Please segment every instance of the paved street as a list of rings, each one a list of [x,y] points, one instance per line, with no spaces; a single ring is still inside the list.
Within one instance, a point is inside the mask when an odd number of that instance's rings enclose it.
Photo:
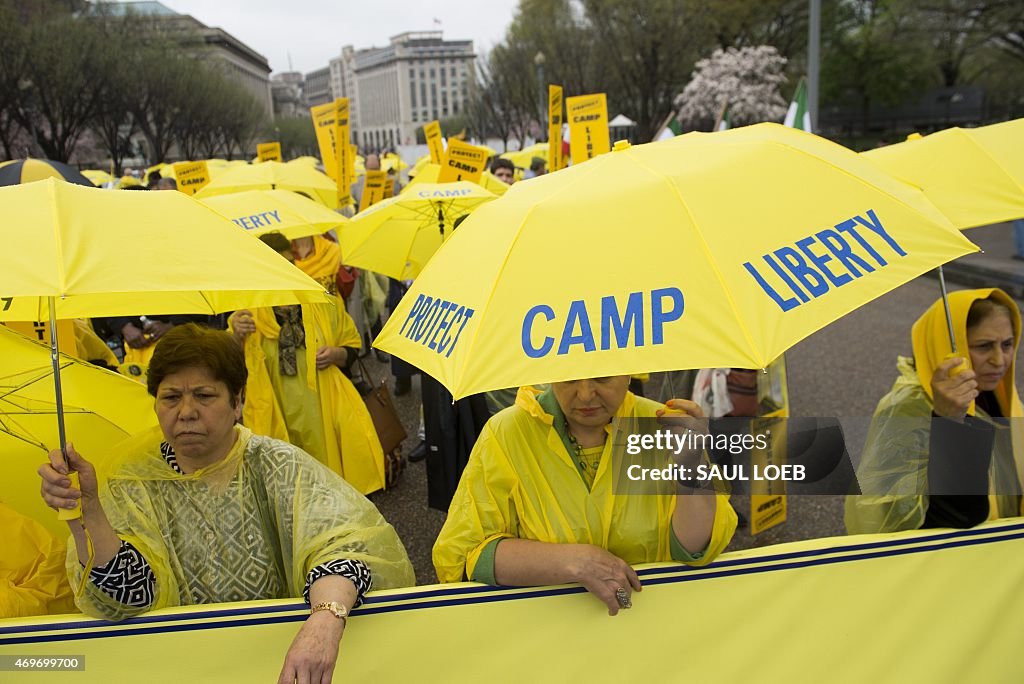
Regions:
[[[791,408],[793,416],[834,416],[843,419],[849,451],[856,460],[864,436],[858,428],[866,423],[879,399],[889,388],[895,378],[896,355],[910,355],[910,325],[940,295],[937,279],[921,277],[841,319],[798,344],[787,355]],[[399,485],[392,490],[372,497],[385,517],[395,526],[406,545],[416,570],[418,583],[431,583],[435,581],[429,551],[444,519],[444,514],[426,508],[426,484],[424,463],[408,466]],[[789,498],[788,522],[753,538],[743,530],[739,531],[730,546],[731,550],[808,538],[845,534],[842,519],[842,497],[811,496]],[[407,451],[417,443],[415,435],[418,422],[418,383],[417,379],[410,394],[396,400],[410,436],[406,443]],[[1023,355],[1018,354],[1017,383],[1021,385]],[[372,367],[380,374],[388,372],[387,366],[373,361]],[[956,283],[948,283],[950,290],[964,289]]]

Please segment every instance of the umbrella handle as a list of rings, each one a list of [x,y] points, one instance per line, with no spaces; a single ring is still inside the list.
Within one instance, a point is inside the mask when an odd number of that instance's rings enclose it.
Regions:
[[[66,521],[81,518],[82,516],[81,500],[79,499],[76,503],[75,507],[71,509],[58,509],[58,520]],[[73,471],[68,473],[68,477],[71,482],[70,488],[80,489],[79,472]]]

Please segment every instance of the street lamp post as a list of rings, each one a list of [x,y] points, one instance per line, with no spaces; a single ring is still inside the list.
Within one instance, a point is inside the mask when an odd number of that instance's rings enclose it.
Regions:
[[[536,68],[539,92],[539,110],[540,114],[538,118],[539,129],[538,134],[538,141],[542,142],[547,140],[547,107],[546,84],[544,76],[544,66],[546,58],[542,51],[538,51],[534,58],[534,63]]]

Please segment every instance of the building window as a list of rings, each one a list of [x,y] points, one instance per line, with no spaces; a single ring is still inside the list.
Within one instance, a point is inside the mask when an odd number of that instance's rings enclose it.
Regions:
[[[417,105],[416,98],[416,89],[415,84],[411,84],[410,87],[411,101],[411,105],[414,109]]]
[[[416,111],[412,111],[411,117],[413,122],[417,122],[418,120],[417,112]]]
[[[447,86],[446,71],[443,67],[440,71],[441,83],[442,86]]]

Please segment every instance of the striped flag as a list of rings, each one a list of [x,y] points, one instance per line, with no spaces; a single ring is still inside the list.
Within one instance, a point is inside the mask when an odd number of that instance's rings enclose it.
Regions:
[[[659,132],[654,139],[656,141],[666,140],[679,135],[682,133],[682,127],[676,116],[675,112],[673,112],[666,121]]]
[[[807,92],[805,79],[801,78],[788,109],[784,122],[785,126],[796,128],[813,134],[810,116],[807,104]]]

